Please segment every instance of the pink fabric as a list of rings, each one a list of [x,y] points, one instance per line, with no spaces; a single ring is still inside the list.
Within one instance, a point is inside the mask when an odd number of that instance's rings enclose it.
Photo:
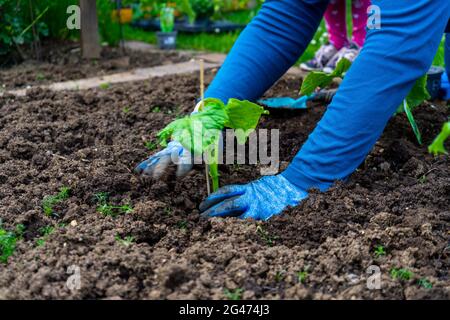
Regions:
[[[349,40],[347,34],[346,11],[346,0],[331,0],[329,5],[325,14],[325,19],[330,41],[338,50],[349,44]],[[353,24],[352,41],[362,48],[366,37],[367,13],[367,8],[371,5],[371,0],[352,0],[352,16]]]

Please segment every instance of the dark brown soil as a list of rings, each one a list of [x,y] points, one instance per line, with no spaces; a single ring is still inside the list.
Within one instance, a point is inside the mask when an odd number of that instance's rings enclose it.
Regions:
[[[90,60],[82,59],[79,44],[70,42],[61,43],[47,42],[42,47],[42,57],[40,61],[33,60],[29,59],[18,65],[14,65],[7,67],[0,66],[0,91],[2,88],[9,90],[14,89],[25,88],[29,86],[49,84],[50,83],[81,79],[89,77],[95,77],[129,70],[141,67],[150,67],[186,61],[190,59],[189,55],[180,53],[175,51],[162,53],[158,51],[152,52],[139,52],[128,50],[122,52],[120,48],[103,47],[101,59],[97,60]]]
[[[225,289],[243,289],[242,297],[248,299],[308,298],[321,299],[449,299],[450,161],[448,157],[433,158],[426,151],[426,146],[436,135],[450,114],[447,107],[425,105],[416,110],[415,115],[424,136],[425,146],[418,146],[405,117],[401,115],[391,120],[382,137],[364,163],[345,185],[339,184],[326,193],[311,192],[309,199],[267,222],[242,221],[236,218],[201,220],[197,208],[205,193],[204,173],[201,166],[179,181],[142,182],[130,170],[149,154],[142,141],[156,138],[156,133],[178,115],[190,112],[198,95],[198,79],[194,76],[178,76],[77,93],[57,93],[35,90],[24,98],[0,97],[0,215],[5,229],[12,229],[21,222],[26,228],[24,238],[18,242],[17,249],[7,265],[0,264],[0,298],[66,298],[226,299]],[[287,162],[291,160],[324,112],[324,107],[317,106],[301,112],[274,112],[262,120],[261,127],[281,129],[281,160]],[[260,170],[250,165],[221,166],[222,184],[247,182],[258,177]],[[113,204],[131,203],[134,211],[115,218],[98,213],[94,195],[99,192],[109,192]],[[63,185],[71,188],[71,197],[55,206],[57,216],[46,217],[40,203],[46,195],[56,194]],[[300,80],[287,78],[278,83],[268,95],[296,94]],[[367,269],[371,265],[380,266],[382,274],[381,290],[370,290],[366,287]],[[66,285],[70,265],[80,267],[81,290],[70,291]],[[410,280],[393,280],[389,273],[392,268],[404,268],[414,272]],[[42,246],[36,245],[40,228],[50,225],[56,227]],[[114,238],[133,236],[135,241],[128,247]],[[385,246],[386,255],[377,257],[374,252],[377,245]],[[417,283],[426,278],[434,287],[426,289]],[[298,272],[308,272],[303,282],[299,281]]]

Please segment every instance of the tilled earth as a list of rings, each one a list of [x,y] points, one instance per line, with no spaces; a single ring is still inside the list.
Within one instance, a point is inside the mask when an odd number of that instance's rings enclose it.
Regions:
[[[102,47],[101,59],[95,60],[90,60],[82,59],[79,43],[75,42],[59,42],[49,41],[43,43],[40,61],[29,59],[19,64],[14,64],[4,68],[0,60],[0,90],[8,90],[24,88],[32,86],[49,84],[49,83],[66,81],[106,75],[130,70],[141,67],[150,67],[187,61],[191,58],[188,54],[172,51],[163,53],[157,50],[153,52],[140,52],[129,50],[122,52],[120,48],[106,47]]]
[[[7,264],[0,264],[0,298],[83,299],[112,298],[137,299],[224,299],[232,297],[230,292],[245,299],[373,299],[450,299],[449,265],[450,197],[450,161],[448,157],[433,158],[425,150],[450,114],[445,104],[425,105],[414,111],[425,142],[419,147],[404,115],[394,117],[369,156],[346,184],[338,184],[326,193],[311,191],[309,198],[296,208],[291,208],[267,222],[244,221],[234,218],[205,220],[200,218],[198,205],[206,194],[203,168],[199,167],[183,179],[154,182],[142,180],[132,173],[132,168],[151,153],[144,146],[144,141],[155,141],[157,132],[176,117],[190,112],[198,95],[198,77],[190,75],[157,79],[99,90],[55,93],[41,90],[31,90],[26,97],[17,98],[10,96],[0,98],[0,215],[5,229],[12,230],[19,224],[25,225],[25,233]],[[280,128],[280,158],[285,163],[291,160],[323,114],[325,107],[315,106],[306,111],[292,112],[274,112],[261,120],[260,128]],[[221,184],[245,183],[259,177],[259,168],[248,165],[221,166]],[[109,192],[111,204],[130,204],[134,211],[113,217],[98,213],[95,197],[99,192]],[[57,194],[62,186],[70,187],[70,197],[56,205],[52,216],[45,216],[41,203],[45,196]],[[287,77],[270,90],[269,96],[296,95],[301,80]],[[381,269],[381,290],[369,290],[366,284],[370,265]],[[81,289],[71,290],[67,285],[71,265],[80,271]],[[393,279],[390,273],[392,268],[407,269],[412,273],[409,280]],[[54,231],[43,238],[42,227],[53,226]],[[385,254],[376,256],[376,246],[384,246]],[[129,243],[118,240],[128,238]]]

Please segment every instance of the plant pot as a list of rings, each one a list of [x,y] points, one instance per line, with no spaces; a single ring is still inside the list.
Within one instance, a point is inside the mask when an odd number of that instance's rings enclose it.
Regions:
[[[167,33],[161,32],[156,32],[157,38],[158,47],[163,50],[172,50],[176,49],[176,44],[177,32],[175,31],[173,32],[165,32]]]
[[[427,89],[430,95],[432,100],[436,99],[440,96],[441,82],[442,76],[444,72],[444,68],[435,66],[432,66],[428,72],[427,75]]]

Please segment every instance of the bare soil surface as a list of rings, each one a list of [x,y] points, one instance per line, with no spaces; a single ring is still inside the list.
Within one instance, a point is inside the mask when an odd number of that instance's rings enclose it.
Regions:
[[[87,60],[82,58],[79,43],[68,42],[56,44],[50,41],[43,44],[40,61],[29,59],[19,64],[14,64],[7,67],[0,64],[0,90],[5,89],[9,90],[16,89],[25,88],[30,86],[41,85],[57,82],[82,79],[90,77],[96,77],[121,72],[141,67],[150,67],[187,61],[191,58],[186,54],[175,51],[165,52],[156,51],[154,52],[140,52],[129,50],[122,52],[121,48],[103,47],[102,50],[101,58],[97,60]]]
[[[242,221],[237,218],[201,220],[197,207],[206,194],[203,168],[199,167],[179,181],[143,181],[132,173],[132,168],[151,153],[144,146],[144,141],[154,141],[158,131],[176,117],[190,112],[199,93],[197,75],[164,78],[81,92],[52,92],[32,89],[26,97],[6,96],[0,99],[0,213],[4,229],[12,230],[19,224],[25,225],[25,233],[7,264],[0,264],[0,298],[73,299],[121,298],[128,299],[228,299],[230,291],[245,299],[450,299],[449,264],[450,260],[450,157],[433,158],[426,149],[450,114],[445,104],[423,105],[414,112],[425,141],[419,147],[404,115],[397,116],[390,121],[383,135],[366,160],[346,184],[339,183],[326,193],[312,192],[303,203],[266,222]],[[323,114],[325,107],[315,106],[305,111],[291,112],[274,112],[261,120],[260,128],[280,128],[281,161],[287,162],[291,160]],[[221,184],[245,183],[259,177],[259,168],[248,165],[221,166]],[[95,194],[108,191],[112,205],[130,204],[134,211],[113,217],[99,214]],[[56,194],[63,185],[71,188],[70,197],[56,205],[52,216],[45,216],[41,203],[45,196]],[[283,78],[267,95],[296,95],[301,79]],[[366,285],[370,265],[379,266],[381,271],[381,290],[369,290]],[[80,269],[81,289],[71,291],[66,284],[70,265]],[[390,274],[392,268],[403,268],[412,272],[410,279],[393,279]],[[43,239],[41,229],[52,225],[55,230]],[[385,255],[376,256],[376,246],[385,247]],[[117,240],[132,237],[130,244]],[[432,288],[423,285],[425,279],[432,284]]]

